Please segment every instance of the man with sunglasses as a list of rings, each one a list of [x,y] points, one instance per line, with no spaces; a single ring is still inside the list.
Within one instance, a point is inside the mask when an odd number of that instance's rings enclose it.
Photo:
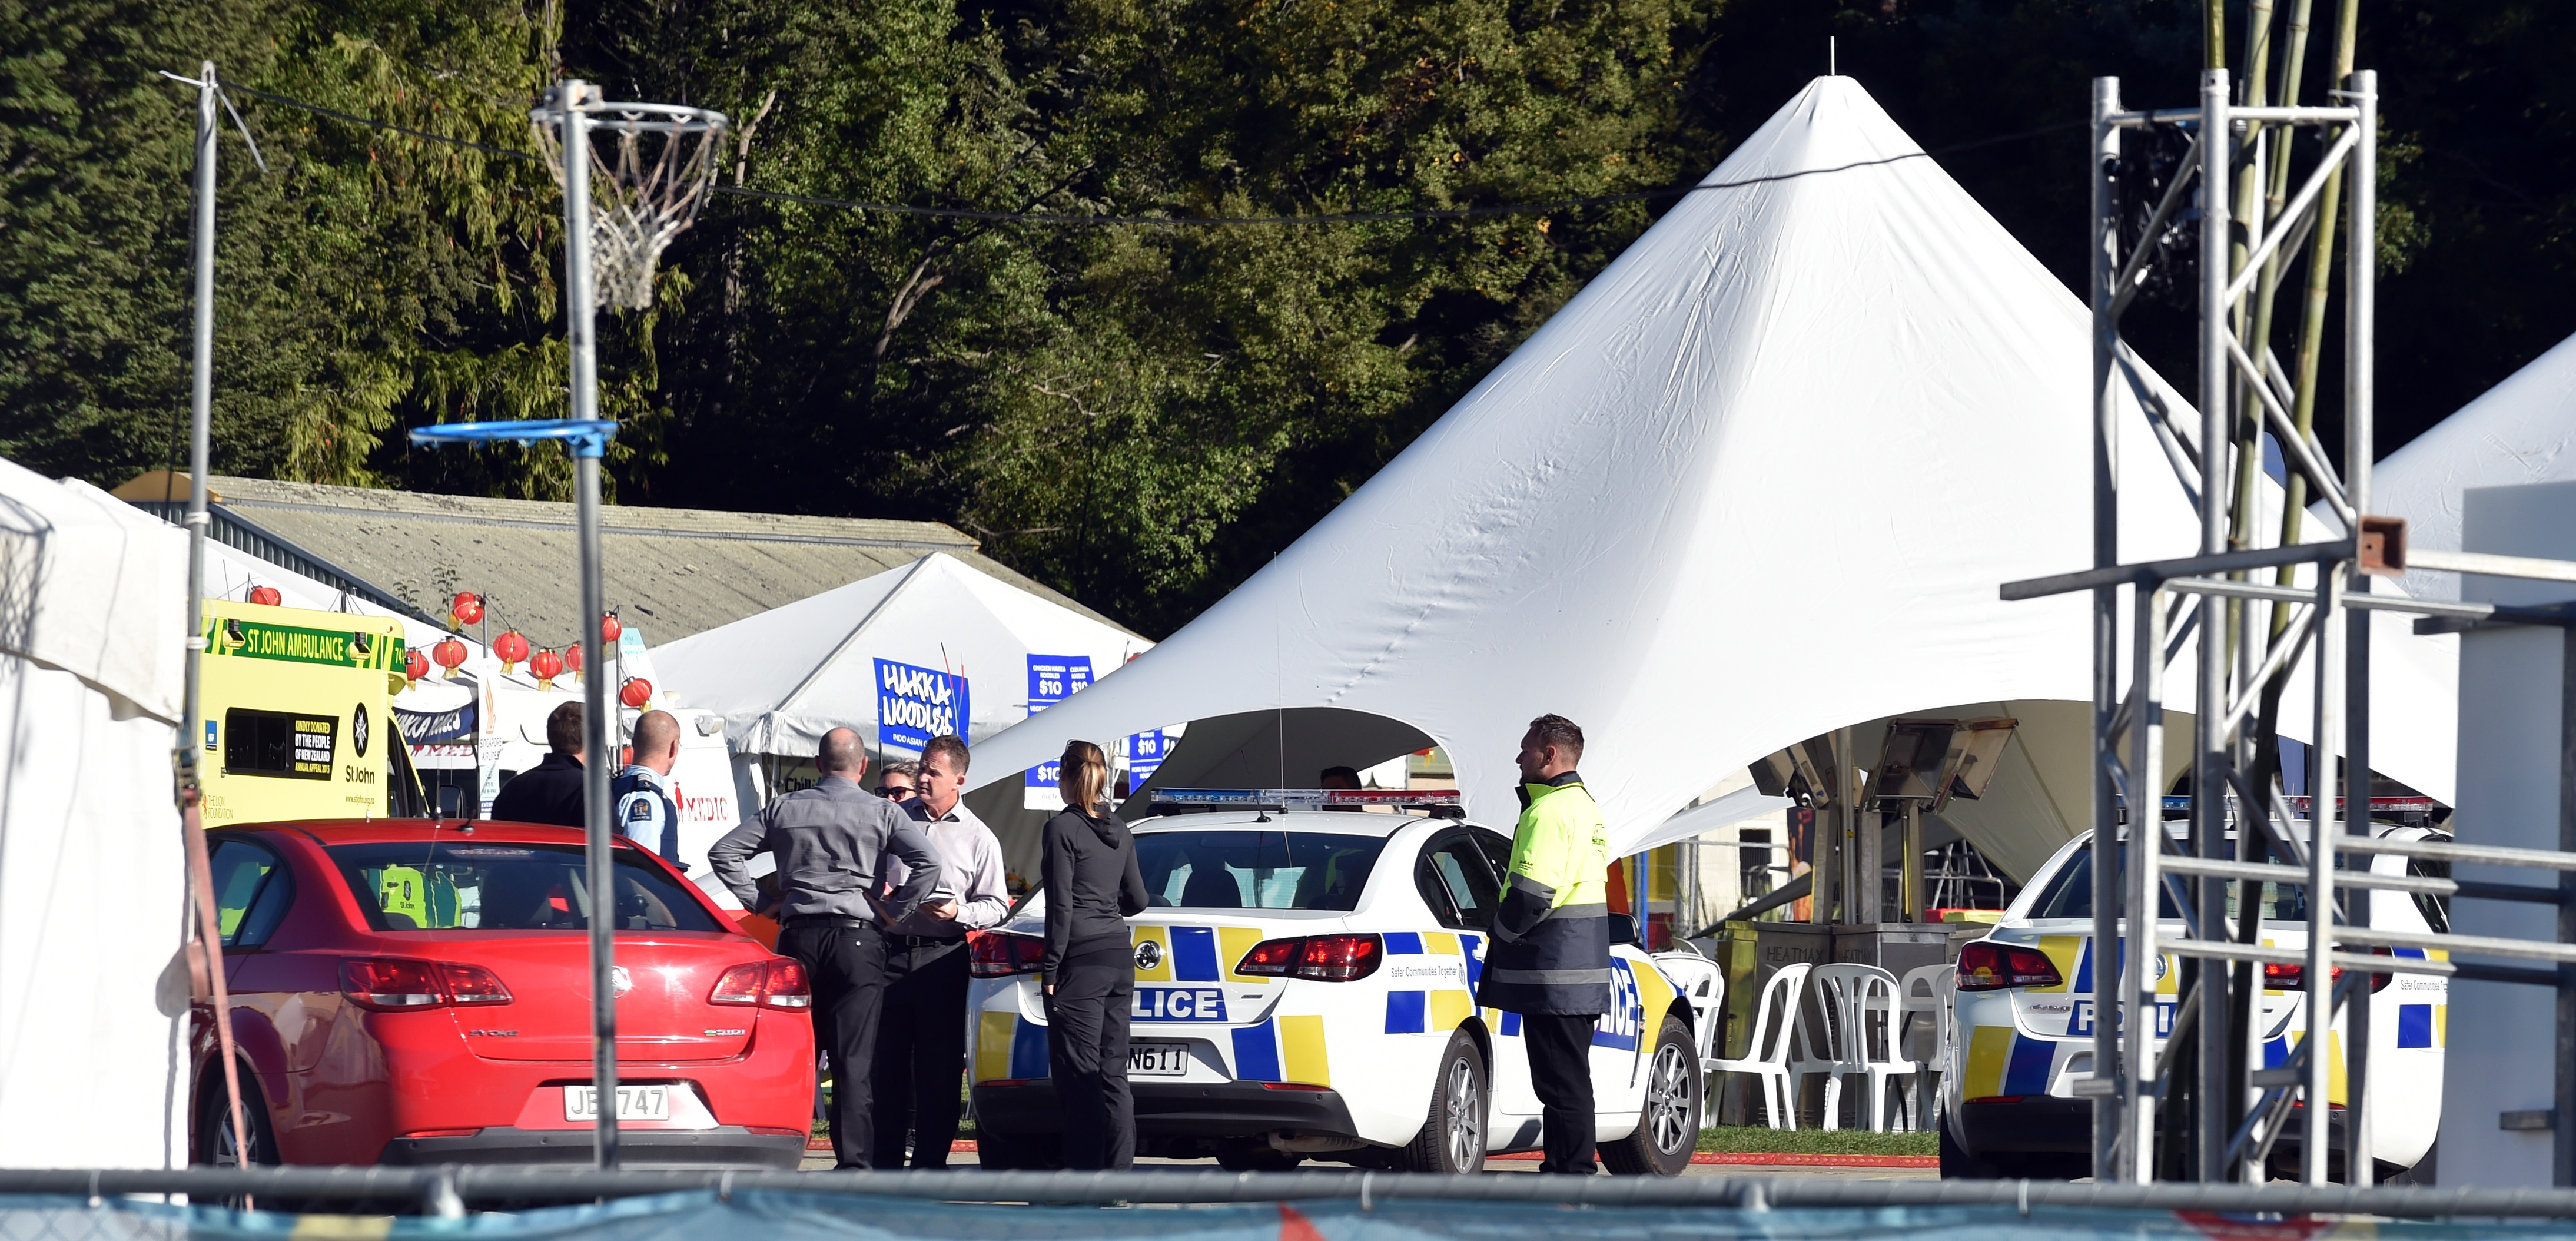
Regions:
[[[918,789],[920,764],[909,761],[887,763],[880,776],[880,784],[873,790],[877,795],[906,806],[919,796]]]

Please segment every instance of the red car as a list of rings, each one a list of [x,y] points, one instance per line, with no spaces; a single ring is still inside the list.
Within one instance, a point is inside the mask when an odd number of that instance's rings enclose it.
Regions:
[[[587,916],[590,905],[581,832],[566,828],[490,822],[385,820],[275,824],[208,832],[253,1160],[294,1164],[581,1163],[592,1159],[593,1099]],[[809,987],[801,965],[766,951],[663,860],[620,839],[614,851],[621,1164],[632,1167],[797,1167],[806,1142],[816,1092]],[[197,1162],[233,1162],[233,1141],[210,1005],[200,998],[193,1035],[193,1150]]]

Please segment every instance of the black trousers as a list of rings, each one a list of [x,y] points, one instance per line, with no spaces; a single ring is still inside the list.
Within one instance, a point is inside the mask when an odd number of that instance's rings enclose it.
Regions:
[[[969,955],[963,941],[908,947],[899,942],[889,945],[883,1011],[876,1042],[873,1077],[874,1149],[882,1167],[902,1166],[908,1134],[912,1139],[911,1168],[945,1168],[958,1129],[965,1050],[966,1003],[970,984]]]
[[[885,982],[886,952],[881,930],[872,923],[799,920],[783,926],[777,946],[780,953],[800,961],[808,972],[814,1000],[812,1012],[817,1046],[829,1054],[835,1079],[830,1130],[838,1168],[870,1168],[873,1136],[870,1080]]]
[[[1078,1170],[1129,1170],[1135,1154],[1133,1099],[1127,1077],[1134,968],[1129,939],[1125,935],[1073,942],[1048,999],[1049,1065],[1061,1108],[1063,1165]]]
[[[1520,1022],[1533,1082],[1543,1113],[1543,1172],[1591,1175],[1595,1173],[1595,1097],[1588,1058],[1597,1017],[1593,1015],[1523,1014]]]

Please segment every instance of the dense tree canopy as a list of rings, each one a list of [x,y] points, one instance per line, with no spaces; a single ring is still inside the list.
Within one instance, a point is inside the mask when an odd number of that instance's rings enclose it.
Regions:
[[[1616,195],[1695,179],[1817,71],[1834,34],[1843,64],[1929,146],[2078,119],[2091,74],[2122,73],[2133,100],[2184,102],[2201,52],[2197,0],[856,0],[836,6],[761,0],[261,0],[0,0],[0,456],[111,485],[174,458],[186,402],[193,90],[157,77],[210,59],[237,85],[528,154],[527,107],[558,73],[605,82],[614,95],[715,106],[735,120],[723,187],[913,206],[1164,218],[1406,210]],[[903,215],[723,194],[667,257],[654,309],[603,318],[603,405],[626,422],[610,474],[625,502],[950,520],[999,555],[1152,633],[1185,622],[1368,478],[1647,226],[1659,204],[1632,201],[1467,219],[1222,226],[1026,224]],[[216,463],[226,472],[537,497],[563,494],[559,451],[415,452],[399,432],[432,420],[549,415],[562,410],[557,193],[535,161],[391,133],[240,95],[270,171],[223,138]],[[2563,288],[2576,186],[2575,97],[2557,66],[2576,46],[2576,13],[2536,0],[2363,0],[2362,63],[2384,70],[2391,235],[2381,302],[2384,452],[2576,328]],[[2082,140],[2062,133],[1960,152],[1943,163],[2071,285],[2082,261]]]

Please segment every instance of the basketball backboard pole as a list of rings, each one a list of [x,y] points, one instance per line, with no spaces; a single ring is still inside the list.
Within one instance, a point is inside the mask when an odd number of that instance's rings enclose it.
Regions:
[[[575,466],[584,721],[584,826],[592,1014],[594,1143],[596,1166],[613,1169],[619,1162],[614,945],[616,894],[609,787],[611,766],[617,757],[607,692],[610,674],[603,650],[604,597],[600,521],[601,461],[617,426],[597,413],[596,331],[600,262],[610,275],[610,304],[635,308],[650,305],[654,267],[662,247],[691,223],[704,200],[727,121],[723,114],[684,106],[605,102],[596,85],[570,78],[554,88],[531,114],[564,193],[565,306],[570,418],[559,420],[447,424],[415,430],[415,443],[565,440]],[[597,157],[593,137],[607,130],[615,159]],[[658,157],[640,160],[638,145],[657,137]],[[603,208],[594,202],[594,191],[611,196]]]

